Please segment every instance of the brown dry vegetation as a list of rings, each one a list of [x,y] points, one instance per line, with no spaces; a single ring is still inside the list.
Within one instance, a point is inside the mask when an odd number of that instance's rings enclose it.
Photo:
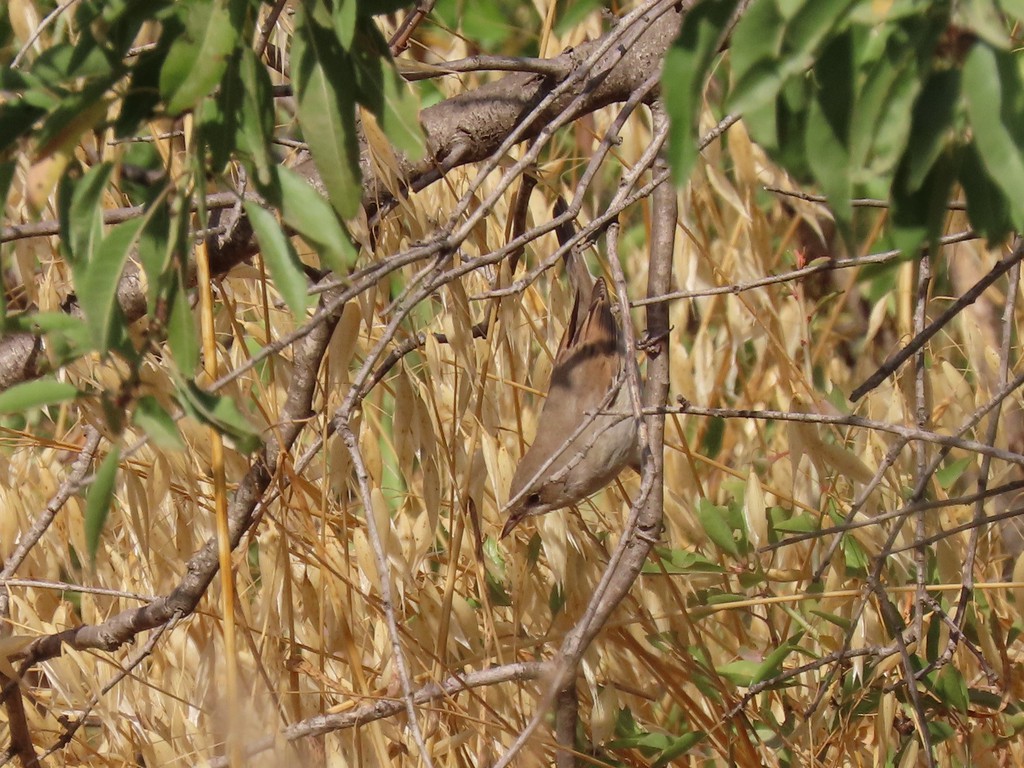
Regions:
[[[1019,478],[1017,393],[1006,403],[993,441],[988,418],[969,423],[1015,373],[1019,310],[1002,281],[928,342],[922,367],[911,361],[852,407],[846,395],[1002,257],[976,239],[949,245],[930,257],[935,278],[920,295],[916,262],[891,258],[886,269],[855,263],[797,279],[783,276],[810,261],[879,253],[884,210],[862,210],[856,254],[840,253],[826,206],[765,191],[765,186],[796,188],[750,141],[741,122],[708,147],[680,198],[672,271],[682,297],[671,301],[671,393],[665,444],[665,530],[647,567],[584,655],[578,679],[581,744],[592,744],[590,764],[649,765],[652,753],[626,741],[631,727],[672,738],[703,732],[679,765],[917,765],[917,716],[927,715],[940,764],[1011,765],[1024,761],[1016,733],[1019,682],[1012,558],[995,524],[953,532],[979,513],[964,500],[894,517],[942,446],[928,438],[910,443],[881,425],[964,438],[1004,449],[989,465],[976,445],[952,449],[922,497],[937,502],[975,493],[981,471],[992,488]],[[198,765],[222,755],[230,722],[241,730],[243,744],[264,749],[249,765],[417,765],[419,758],[407,721],[366,515],[372,514],[382,538],[403,652],[414,687],[550,656],[587,607],[622,529],[640,480],[631,472],[575,510],[546,515],[499,542],[500,512],[516,462],[529,442],[571,301],[558,266],[543,273],[521,292],[479,298],[536,268],[558,246],[552,232],[532,241],[516,275],[484,266],[445,283],[392,332],[393,300],[420,275],[420,264],[397,270],[347,305],[320,370],[312,420],[273,479],[271,500],[233,554],[237,600],[225,618],[215,580],[196,613],[113,653],[68,649],[36,666],[21,683],[27,723],[37,749],[50,749],[87,712],[83,725],[47,765]],[[17,572],[9,587],[12,635],[2,641],[7,656],[32,639],[80,624],[96,624],[176,588],[189,558],[215,533],[211,441],[207,428],[183,416],[184,450],[162,450],[148,442],[122,461],[96,565],[84,563],[83,493],[70,497]],[[70,473],[89,427],[109,433],[104,403],[89,398],[34,416],[21,430],[4,426],[0,466],[0,552],[6,558]],[[514,675],[418,705],[419,727],[436,766],[487,766],[522,729],[547,685],[526,667]],[[257,258],[214,282],[218,376],[230,372],[295,325]],[[609,106],[564,128],[542,151],[527,226],[545,224],[558,194],[570,199],[619,108]],[[353,426],[372,490],[373,511],[365,510],[349,452],[335,435],[299,469],[294,462],[321,439],[375,344],[399,344],[421,330],[446,334],[405,356],[364,399]],[[454,169],[386,217],[358,267],[428,239],[478,174],[472,167]],[[20,277],[21,302],[58,310],[72,279],[52,237],[16,241],[4,266]],[[651,114],[639,108],[582,196],[581,226],[600,217],[652,142]],[[293,371],[289,350],[270,357],[226,387],[264,430],[275,430]],[[650,209],[646,197],[622,211],[620,253],[630,299],[646,295]],[[513,184],[462,244],[453,266],[490,253],[507,243]],[[78,388],[116,391],[123,370],[88,358],[63,370]],[[860,416],[872,425],[802,423],[713,411],[720,408]],[[519,759],[524,766],[550,763],[555,739],[543,724]],[[967,638],[951,636],[967,562],[973,564]],[[144,389],[171,404],[169,373],[155,356],[144,372]],[[28,221],[26,165],[19,169],[4,218]],[[550,53],[602,34],[594,14],[563,37],[551,34]],[[948,649],[948,663],[907,692],[907,659],[939,660]],[[466,55],[465,44],[437,30],[419,39],[443,59]],[[249,467],[246,456],[227,448],[228,495]],[[238,659],[239,702],[227,699],[226,658]],[[469,75],[440,81],[452,96],[480,82]],[[608,274],[603,240],[587,254],[594,270]],[[374,160],[386,175],[394,160],[371,140]],[[908,648],[896,643],[900,621],[918,632]],[[475,206],[498,186],[493,173],[471,198]],[[485,339],[471,333],[490,308],[496,313]],[[841,536],[828,532],[850,515],[859,526]],[[952,212],[946,233],[968,230],[961,213]],[[225,647],[226,621],[235,625],[236,645]],[[501,160],[506,168],[523,155],[522,144]],[[1010,501],[984,506],[989,515],[1013,506]],[[397,714],[371,707],[396,701]],[[339,715],[322,729],[316,715]],[[274,35],[286,46],[287,22]]]

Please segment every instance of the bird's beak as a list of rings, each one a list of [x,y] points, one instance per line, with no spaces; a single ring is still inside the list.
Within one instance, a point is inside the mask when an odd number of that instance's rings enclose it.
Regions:
[[[503,527],[500,538],[503,539],[527,516],[522,513],[521,509],[516,508],[510,511],[509,515]]]

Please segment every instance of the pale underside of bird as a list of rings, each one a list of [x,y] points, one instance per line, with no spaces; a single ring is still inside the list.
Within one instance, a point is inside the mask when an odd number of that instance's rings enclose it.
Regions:
[[[525,518],[573,505],[610,483],[626,465],[639,466],[638,421],[633,414],[623,368],[627,354],[604,279],[594,281],[581,263],[568,263],[575,294],[573,312],[555,357],[548,393],[540,415],[536,437],[518,465],[509,490],[508,517],[501,533],[503,538]]]

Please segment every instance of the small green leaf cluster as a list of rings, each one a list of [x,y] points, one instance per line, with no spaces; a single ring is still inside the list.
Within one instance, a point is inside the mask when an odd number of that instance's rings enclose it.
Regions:
[[[258,432],[234,401],[204,390],[195,380],[201,349],[190,290],[195,282],[194,233],[212,225],[205,196],[218,188],[237,189],[227,174],[242,169],[259,198],[244,200],[244,210],[274,285],[299,323],[309,306],[307,277],[290,236],[300,234],[327,268],[345,274],[359,255],[345,221],[358,213],[362,197],[357,105],[369,111],[396,148],[412,157],[423,153],[417,101],[400,77],[373,17],[408,4],[391,0],[324,0],[301,4],[289,53],[291,83],[298,109],[297,122],[326,186],[326,200],[299,174],[283,166],[273,150],[278,115],[271,72],[263,56],[261,3],[256,0],[153,0],[83,0],[69,9],[36,49],[29,45],[0,72],[0,191],[5,198],[19,168],[31,178],[29,205],[38,212],[53,205],[59,221],[60,256],[69,268],[78,313],[7,307],[0,295],[0,327],[4,333],[29,333],[42,338],[51,370],[88,356],[116,361],[122,379],[117,391],[83,392],[53,376],[5,392],[0,413],[16,415],[80,397],[100,399],[112,433],[119,436],[130,420],[162,446],[182,446],[174,415],[142,386],[141,371],[148,359],[168,365],[179,411],[216,428],[245,453],[260,447]],[[87,516],[92,557],[113,491],[119,450],[114,448],[93,488]],[[118,293],[129,262],[136,262],[146,285],[146,329],[132,334]],[[172,158],[153,149],[162,127],[182,126],[185,151]],[[134,206],[118,224],[105,223],[105,210],[124,199]],[[0,56],[9,58],[16,48],[9,28],[0,29]],[[128,167],[142,167],[150,181],[132,182]]]
[[[841,235],[853,242],[852,199],[861,196],[888,198],[893,241],[907,255],[923,244],[938,240],[950,195],[958,184],[963,189],[971,224],[992,243],[1002,241],[1011,231],[1024,229],[1024,75],[1013,35],[1024,16],[1024,5],[1016,0],[963,3],[902,0],[882,4],[868,0],[755,0],[736,17],[742,5],[732,0],[703,0],[686,15],[679,36],[666,58],[662,82],[673,123],[670,141],[677,180],[687,179],[697,157],[697,125],[709,77],[722,85],[722,110],[741,116],[755,140],[800,182],[814,182],[827,196]]]

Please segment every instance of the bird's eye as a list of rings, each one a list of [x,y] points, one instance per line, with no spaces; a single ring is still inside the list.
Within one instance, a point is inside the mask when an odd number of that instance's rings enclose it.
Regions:
[[[529,494],[526,498],[526,504],[529,506],[534,506],[539,505],[541,501],[540,494],[536,492]]]

